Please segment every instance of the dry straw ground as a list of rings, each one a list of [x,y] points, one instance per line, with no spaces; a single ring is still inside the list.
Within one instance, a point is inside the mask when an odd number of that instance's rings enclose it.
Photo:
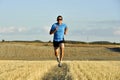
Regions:
[[[65,61],[63,62],[63,66],[61,68],[57,67],[57,62],[55,61],[11,61],[1,60],[0,63],[0,80],[120,80],[120,62],[118,61]]]
[[[55,59],[54,54],[53,47],[51,46],[47,46],[50,44],[44,43],[0,43],[0,59],[3,60],[53,60]],[[120,49],[119,45],[90,45],[76,44],[74,45],[70,44],[66,44],[65,51],[65,55],[64,60],[120,60]]]
[[[55,58],[53,52],[53,47],[50,45],[52,44],[44,43],[45,44],[41,43],[0,43],[0,80],[120,80],[120,56],[120,50],[119,45],[80,45],[82,44],[77,45],[67,44],[65,50],[65,55],[63,63],[63,65],[60,69],[57,65],[57,61],[56,63]]]

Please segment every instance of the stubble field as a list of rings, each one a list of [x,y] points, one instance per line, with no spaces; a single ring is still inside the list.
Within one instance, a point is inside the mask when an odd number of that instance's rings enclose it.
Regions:
[[[57,61],[55,61],[55,58],[53,52],[53,48],[52,46],[48,44],[32,43],[0,43],[0,80],[120,80],[120,56],[119,45],[106,45],[102,46],[98,45],[74,45],[66,44],[65,53],[63,64],[62,68],[57,66]]]

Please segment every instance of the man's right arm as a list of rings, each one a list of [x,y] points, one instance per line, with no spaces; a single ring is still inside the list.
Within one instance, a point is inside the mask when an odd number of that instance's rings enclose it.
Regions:
[[[50,30],[49,34],[51,35],[55,33],[58,29],[58,27],[56,27],[55,30]]]

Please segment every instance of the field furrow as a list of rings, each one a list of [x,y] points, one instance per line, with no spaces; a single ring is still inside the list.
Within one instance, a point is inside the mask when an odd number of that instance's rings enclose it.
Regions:
[[[73,80],[120,80],[120,76],[119,78],[120,72],[119,73],[120,67],[120,65],[116,65],[116,64],[120,64],[120,62],[118,61],[114,62],[116,61],[73,61],[75,62],[71,62],[70,65],[71,70],[70,68],[71,71],[69,71],[73,73],[70,73],[74,76]]]
[[[120,65],[120,61],[64,61],[62,67],[58,67],[56,61],[15,61],[17,60],[10,61],[4,60],[0,60],[0,72],[1,72],[0,76],[0,80],[120,80]]]

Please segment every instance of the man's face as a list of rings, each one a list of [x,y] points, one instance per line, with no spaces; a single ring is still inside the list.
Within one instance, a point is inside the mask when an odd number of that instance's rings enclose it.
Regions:
[[[62,22],[62,18],[60,16],[57,20],[57,21],[60,25]]]

